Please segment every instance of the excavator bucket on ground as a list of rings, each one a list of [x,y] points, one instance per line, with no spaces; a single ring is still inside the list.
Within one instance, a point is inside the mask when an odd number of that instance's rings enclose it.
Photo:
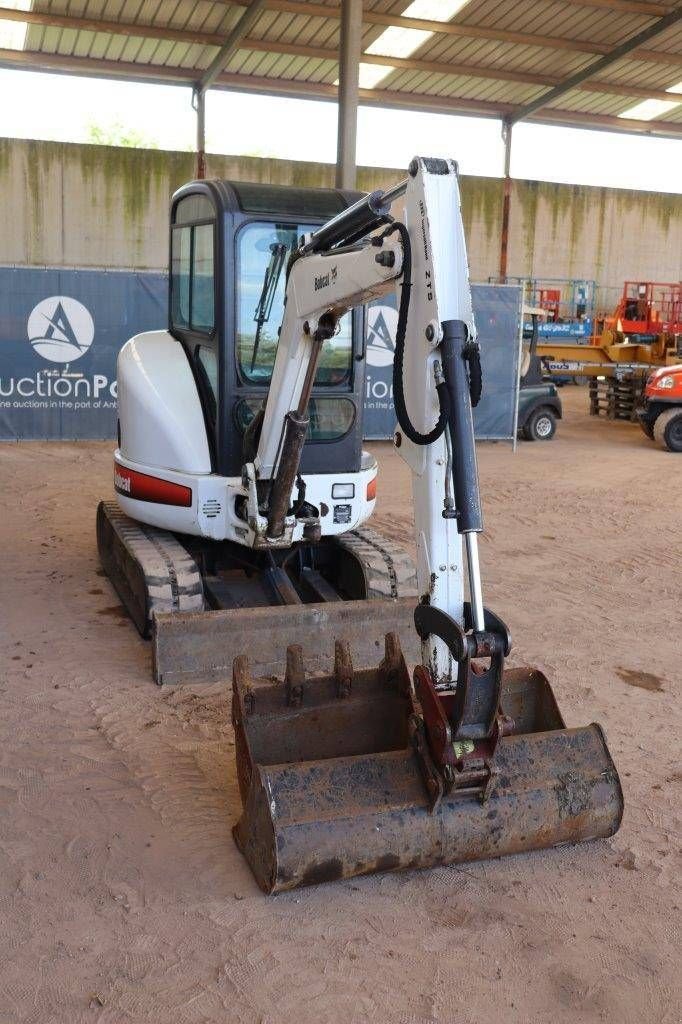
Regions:
[[[597,724],[567,730],[546,677],[534,669],[509,669],[503,675],[501,701],[504,725],[493,754],[477,773],[465,745],[456,750],[461,774],[444,793],[425,738],[423,716],[396,633],[386,634],[384,658],[376,668],[353,668],[348,642],[341,638],[335,644],[333,669],[327,674],[308,679],[300,647],[288,646],[284,679],[252,677],[247,657],[239,656],[234,662],[232,715],[236,739],[237,770],[244,810],[233,834],[260,887],[267,893],[379,871],[435,866],[526,851],[612,835],[618,828],[624,807],[620,784],[601,729]]]

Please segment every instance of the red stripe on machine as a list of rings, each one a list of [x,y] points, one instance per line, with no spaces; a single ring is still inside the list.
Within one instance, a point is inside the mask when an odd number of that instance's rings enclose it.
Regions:
[[[185,507],[191,507],[192,501],[192,490],[188,487],[114,464],[114,484],[116,492],[130,498],[143,501]]]

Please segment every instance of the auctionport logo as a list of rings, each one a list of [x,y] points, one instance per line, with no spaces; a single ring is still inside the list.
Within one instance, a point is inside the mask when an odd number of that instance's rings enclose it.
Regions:
[[[71,363],[83,356],[89,349],[94,339],[94,324],[92,316],[86,307],[77,300],[66,296],[53,296],[43,300],[36,305],[28,318],[27,327],[28,338],[34,350],[41,357],[51,362],[65,364]]]
[[[398,319],[397,311],[393,307],[386,305],[380,305],[369,308],[368,315],[367,345],[366,356],[368,365],[375,367],[387,367],[393,363],[395,347],[395,338]]]

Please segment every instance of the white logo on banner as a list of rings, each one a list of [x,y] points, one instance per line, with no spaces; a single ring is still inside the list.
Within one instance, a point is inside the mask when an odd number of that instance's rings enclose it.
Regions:
[[[398,320],[398,313],[393,307],[385,305],[379,305],[368,309],[367,352],[366,350],[367,364],[374,367],[386,367],[391,365],[394,357],[396,332]]]
[[[38,355],[51,362],[64,364],[73,362],[86,353],[94,340],[94,321],[88,309],[81,302],[66,296],[54,296],[43,300],[36,305],[29,316],[27,327],[29,341]]]

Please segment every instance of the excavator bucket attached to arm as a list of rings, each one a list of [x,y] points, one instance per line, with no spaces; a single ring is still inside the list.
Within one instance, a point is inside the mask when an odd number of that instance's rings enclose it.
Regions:
[[[566,730],[548,682],[542,673],[529,669],[508,669],[502,682],[502,707],[513,723],[508,733],[500,738],[491,775],[484,783],[438,796],[433,765],[425,742],[407,668],[396,634],[387,634],[385,656],[377,668],[354,671],[345,642],[337,640],[333,673],[308,680],[298,647],[289,647],[284,680],[252,679],[245,656],[235,659],[233,682],[233,715],[239,783],[244,810],[233,834],[260,887],[267,893],[379,871],[428,867],[508,854],[612,835],[620,823],[623,806],[619,780],[599,725]]]

